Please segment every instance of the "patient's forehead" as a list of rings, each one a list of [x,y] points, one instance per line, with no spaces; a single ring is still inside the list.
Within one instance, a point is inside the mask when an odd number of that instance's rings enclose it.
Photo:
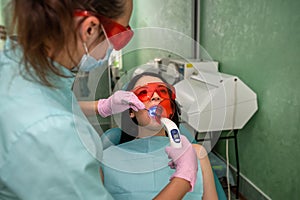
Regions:
[[[134,87],[134,88],[140,86],[142,86],[148,83],[155,82],[163,82],[160,78],[151,76],[144,76],[140,78],[136,83]]]

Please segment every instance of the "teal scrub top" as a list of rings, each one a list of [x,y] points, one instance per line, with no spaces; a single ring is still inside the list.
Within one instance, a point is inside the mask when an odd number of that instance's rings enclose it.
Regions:
[[[169,179],[175,171],[167,165],[170,160],[165,152],[165,147],[169,145],[169,138],[157,136],[138,139],[118,145],[113,145],[115,138],[111,137],[111,135],[121,135],[119,134],[114,134],[120,132],[120,129],[112,129],[102,135],[103,141],[106,147],[103,154],[102,167],[104,178],[104,185],[114,198],[120,200],[131,200],[152,199],[169,183]],[[200,162],[198,160],[198,166],[197,181],[192,192],[186,194],[183,199],[186,200],[197,200],[202,199],[203,193],[203,180]]]
[[[24,67],[21,62],[22,58],[22,53],[20,49],[14,51],[10,50],[8,44],[3,52],[0,53],[0,163],[0,199],[11,200],[56,200],[99,199],[106,200],[113,199],[103,185],[99,174],[100,160],[102,156],[102,145],[100,137],[87,120],[81,111],[74,95],[71,89],[74,78],[64,78],[53,76],[51,82],[55,84],[56,88],[50,88],[42,85],[34,81],[26,80],[20,74],[20,70]],[[72,72],[60,66],[63,74],[72,77]]]

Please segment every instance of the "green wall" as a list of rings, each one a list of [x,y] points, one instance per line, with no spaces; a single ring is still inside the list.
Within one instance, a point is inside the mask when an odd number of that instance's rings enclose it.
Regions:
[[[201,43],[214,59],[220,62],[220,68],[222,72],[236,75],[257,93],[259,110],[245,127],[239,131],[239,137],[240,165],[242,173],[272,199],[298,199],[300,195],[299,187],[300,183],[299,177],[300,173],[300,147],[299,143],[300,123],[300,92],[299,88],[300,68],[300,0],[255,0],[247,1],[225,0],[201,0]],[[224,143],[220,142],[217,147],[219,152],[224,155],[225,149]],[[233,151],[231,151],[231,163],[235,164]],[[229,149],[234,150],[232,142]]]
[[[155,28],[158,33],[160,28],[169,29],[171,34],[177,36],[175,32],[186,35],[188,37],[192,37],[192,29],[191,25],[192,17],[192,1],[174,0],[133,0],[133,7],[134,5],[132,16],[130,23],[131,27],[135,30],[135,35],[134,39],[136,43],[140,42],[136,40],[147,40],[150,38],[141,38],[145,32],[140,29],[147,28]],[[172,57],[177,56],[169,52],[157,49],[145,49],[147,48],[139,49],[138,43],[135,48],[129,45],[125,47],[124,52],[130,47],[130,52],[126,53],[123,58],[124,69],[129,70],[130,68],[139,66],[146,63],[155,58],[163,57],[167,57],[171,54]],[[161,41],[158,35],[157,41]],[[182,45],[178,48],[182,48],[183,43]],[[176,51],[176,48],[171,49]],[[183,44],[187,46],[190,44]]]

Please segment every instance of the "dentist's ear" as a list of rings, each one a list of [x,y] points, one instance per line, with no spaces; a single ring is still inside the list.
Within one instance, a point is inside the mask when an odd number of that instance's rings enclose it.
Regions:
[[[89,40],[93,38],[93,39],[98,37],[99,30],[100,26],[99,25],[100,23],[98,18],[94,16],[89,16],[82,22],[81,27],[81,38],[83,42],[87,42]]]
[[[132,109],[130,107],[129,112],[129,114],[130,118],[134,118],[135,116],[135,115]]]

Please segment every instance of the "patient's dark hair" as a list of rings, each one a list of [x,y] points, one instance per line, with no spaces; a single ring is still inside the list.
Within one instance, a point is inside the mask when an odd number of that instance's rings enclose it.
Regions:
[[[120,144],[123,143],[130,141],[136,138],[136,137],[138,133],[138,124],[136,118],[130,118],[129,112],[131,111],[127,110],[122,113],[121,122],[121,127],[122,131],[120,140]],[[156,77],[160,79],[164,82],[167,83],[167,81],[158,74],[150,72],[144,72],[132,78],[127,87],[126,90],[129,91],[133,89],[137,81],[144,76],[149,76]],[[175,111],[173,116],[171,119],[178,127],[179,121],[179,115],[178,117],[179,110],[175,100],[172,100],[175,106]]]

